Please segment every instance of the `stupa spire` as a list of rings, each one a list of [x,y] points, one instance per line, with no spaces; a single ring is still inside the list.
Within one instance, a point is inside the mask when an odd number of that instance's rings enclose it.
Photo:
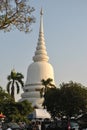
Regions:
[[[49,58],[47,54],[45,43],[44,35],[43,22],[43,11],[41,7],[40,16],[40,23],[39,36],[37,45],[34,57],[33,58],[34,62],[43,61],[44,61],[48,62]]]

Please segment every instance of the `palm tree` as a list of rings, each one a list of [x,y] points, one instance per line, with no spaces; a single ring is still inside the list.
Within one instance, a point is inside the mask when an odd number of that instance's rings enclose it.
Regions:
[[[46,108],[45,101],[45,95],[47,91],[51,88],[55,88],[57,87],[53,84],[52,83],[53,79],[49,78],[46,80],[42,79],[41,81],[43,86],[44,85],[43,89],[42,87],[40,91],[40,96],[43,97],[44,97],[44,103],[43,101],[44,110]]]
[[[17,72],[17,74],[14,69],[13,69],[10,74],[9,76],[8,74],[7,80],[8,78],[9,83],[8,81],[7,87],[7,91],[15,101],[15,86],[17,90],[17,94],[19,94],[20,90],[20,85],[23,89],[24,85],[24,82],[22,80],[24,77],[22,74]]]
[[[46,80],[42,79],[41,81],[43,86],[44,85],[43,89],[42,87],[40,93],[41,97],[42,97],[44,93],[45,96],[45,94],[49,88],[55,88],[55,86],[56,85],[52,84],[53,79],[49,78]]]

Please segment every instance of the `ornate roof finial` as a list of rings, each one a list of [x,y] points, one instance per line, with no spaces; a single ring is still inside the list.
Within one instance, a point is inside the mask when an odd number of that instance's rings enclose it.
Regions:
[[[37,45],[34,57],[33,58],[34,62],[43,61],[44,61],[48,62],[49,58],[47,54],[45,43],[44,35],[43,22],[43,15],[42,17],[43,13],[42,9],[41,7],[40,16],[41,14],[40,19],[40,23],[39,36]]]

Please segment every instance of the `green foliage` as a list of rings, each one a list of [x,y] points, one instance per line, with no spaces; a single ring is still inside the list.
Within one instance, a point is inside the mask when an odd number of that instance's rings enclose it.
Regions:
[[[8,74],[7,80],[8,78],[9,83],[8,81],[7,87],[7,91],[10,95],[11,93],[12,98],[15,100],[14,94],[15,96],[14,92],[15,94],[15,87],[17,91],[17,93],[18,95],[20,91],[20,87],[22,87],[23,89],[24,85],[23,78],[25,77],[20,73],[14,71],[16,70],[12,70],[10,74],[9,76]]]
[[[45,97],[46,92],[51,88],[55,88],[55,85],[53,83],[52,85],[53,79],[49,78],[46,80],[42,79],[41,81],[43,86],[45,87],[41,88],[40,92],[40,96],[43,97]],[[42,105],[44,106],[45,109],[45,101]]]
[[[16,121],[20,121],[18,120],[23,121],[28,121],[27,116],[27,115],[33,111],[33,109],[31,103],[30,104],[27,100],[20,102],[15,102],[11,96],[7,93],[0,87],[0,112],[1,112],[6,116],[5,120],[8,121],[15,120]]]
[[[42,79],[41,81],[43,86],[45,87],[41,88],[41,89],[40,93],[41,97],[45,95],[44,94],[48,91],[46,90],[49,90],[49,88],[55,88],[55,85],[53,83],[52,85],[53,79],[49,78],[46,80]]]
[[[55,116],[56,115],[60,115],[73,116],[77,114],[78,115],[81,111],[83,112],[87,112],[87,88],[78,83],[73,83],[72,81],[68,83],[62,83],[60,86],[60,88],[52,89],[48,90],[45,95],[45,99],[44,104],[47,108],[47,109],[51,114]]]
[[[4,113],[7,117],[9,113],[10,114],[12,110],[12,113],[14,113],[14,109],[12,107],[14,106],[12,106],[14,103],[14,101],[12,97],[2,89],[0,89],[0,112]],[[11,106],[12,109],[10,109]]]
[[[60,97],[60,93],[59,89],[55,88],[50,88],[45,94],[44,98],[45,98],[43,105],[46,106],[47,110],[51,113],[51,115],[55,117],[56,115],[57,117],[57,114],[60,110],[60,105],[57,103],[60,102],[60,98],[58,97]]]
[[[73,83],[71,80],[71,82],[64,84],[65,83],[61,84],[61,98],[60,96],[61,100],[61,105],[63,113],[65,108],[66,111],[67,116],[68,115],[77,114],[75,113],[79,114],[80,111],[85,111],[83,112],[87,111],[87,91],[86,87],[85,87],[78,83]],[[62,103],[63,101],[63,105]]]
[[[10,31],[11,29],[16,28],[21,31],[28,32],[30,32],[31,31],[30,26],[31,24],[35,22],[35,19],[33,15],[32,14],[32,13],[35,9],[34,8],[29,6],[29,1],[25,0],[1,0],[0,3],[0,30]]]
[[[21,102],[19,102],[16,104],[18,109],[19,110],[22,116],[23,115],[24,116],[29,114],[29,112],[32,112],[33,108],[32,109],[32,104],[26,100],[25,100]],[[20,110],[21,110],[22,111],[20,111]]]

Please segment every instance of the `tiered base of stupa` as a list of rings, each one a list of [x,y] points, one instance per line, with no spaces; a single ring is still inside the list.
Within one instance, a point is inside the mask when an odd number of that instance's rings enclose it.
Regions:
[[[47,111],[46,109],[35,109],[28,117],[28,118],[35,119],[50,119],[51,117],[51,116]]]

